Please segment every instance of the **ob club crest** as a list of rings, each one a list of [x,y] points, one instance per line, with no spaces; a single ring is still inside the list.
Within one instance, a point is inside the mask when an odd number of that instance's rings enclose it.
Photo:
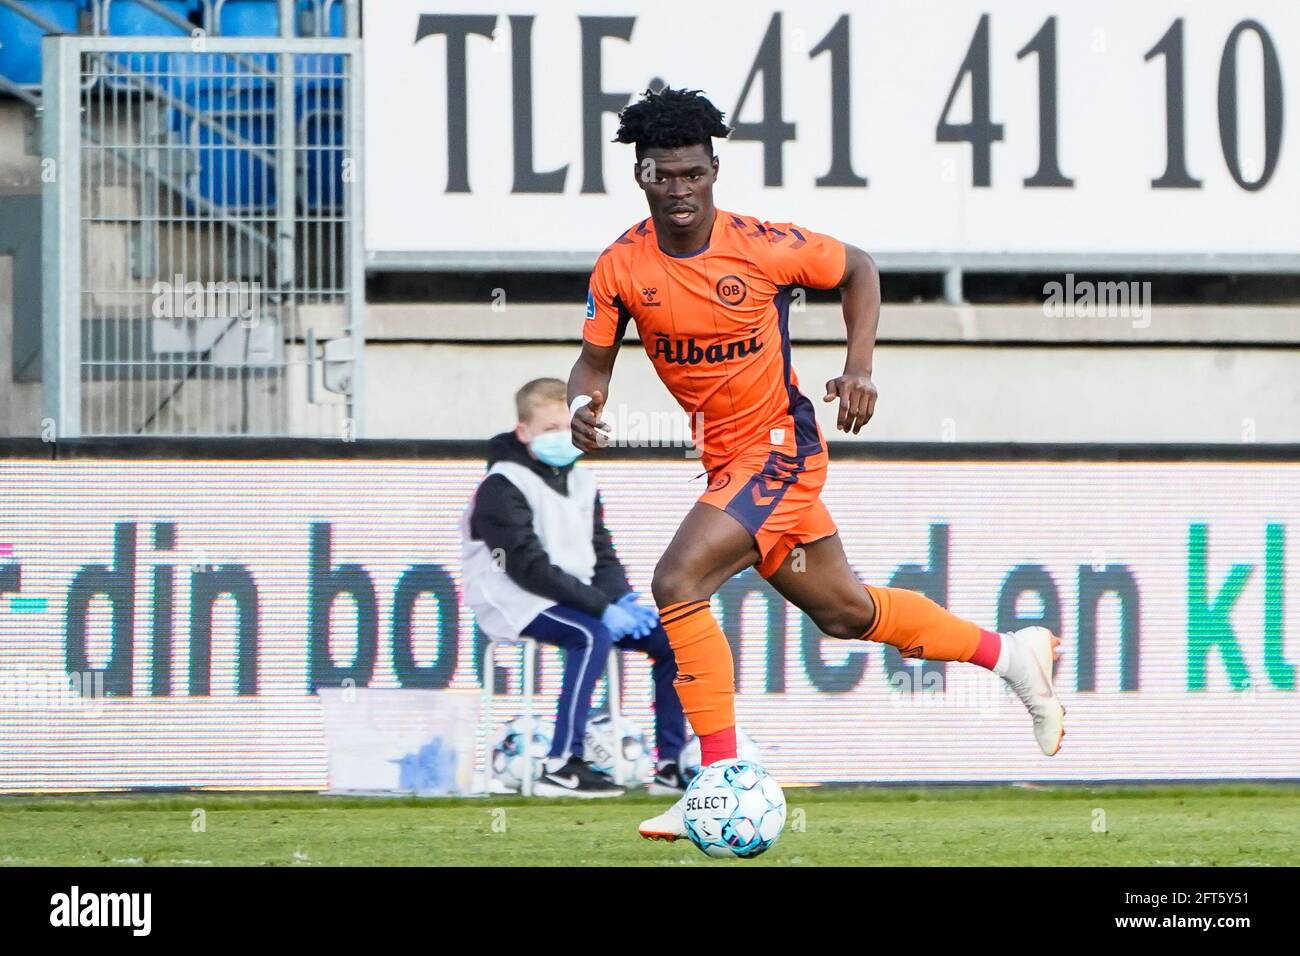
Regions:
[[[738,275],[730,274],[719,279],[715,286],[715,292],[719,301],[730,306],[737,306],[745,300],[748,291],[746,283]]]

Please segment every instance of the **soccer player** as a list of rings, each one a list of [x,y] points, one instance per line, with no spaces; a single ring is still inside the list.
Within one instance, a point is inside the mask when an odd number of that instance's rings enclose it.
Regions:
[[[654,369],[693,421],[702,416],[702,457],[710,482],[682,523],[654,571],[651,589],[676,657],[678,695],[702,746],[702,766],[736,757],[733,658],[726,638],[710,609],[709,597],[730,577],[751,565],[830,637],[888,643],[908,658],[967,662],[999,673],[1028,708],[1042,753],[1053,756],[1062,742],[1064,712],[1050,679],[1060,640],[1043,627],[998,634],[961,619],[919,593],[861,583],[847,561],[834,523],[819,495],[827,473],[827,449],[810,400],[802,394],[792,366],[788,314],[793,287],[839,288],[847,331],[847,356],[843,374],[826,382],[823,402],[838,401],[837,429],[857,435],[873,414],[878,395],[871,378],[880,300],[878,273],[870,256],[852,245],[788,222],[775,223],[715,208],[713,193],[720,169],[711,139],[730,134],[721,114],[699,91],[668,88],[647,93],[621,112],[616,141],[635,145],[634,174],[651,214],[618,237],[599,257],[590,280],[582,350],[567,383],[573,441],[588,452],[609,443],[608,426],[601,420],[613,367],[628,321],[634,321]],[[640,826],[643,837],[670,840],[686,835],[681,802]],[[797,546],[803,561],[791,560]]]

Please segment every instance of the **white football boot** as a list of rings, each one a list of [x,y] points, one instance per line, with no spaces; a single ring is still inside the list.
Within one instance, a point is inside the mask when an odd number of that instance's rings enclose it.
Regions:
[[[671,842],[688,836],[685,823],[684,810],[685,797],[683,796],[666,811],[641,823],[639,827],[639,833],[643,838]]]
[[[1064,733],[1064,708],[1057,697],[1052,684],[1052,662],[1059,657],[1060,638],[1044,627],[1029,627],[1002,635],[1003,648],[995,669],[1025,705],[1032,717],[1035,737],[1043,753],[1051,757],[1059,751]]]

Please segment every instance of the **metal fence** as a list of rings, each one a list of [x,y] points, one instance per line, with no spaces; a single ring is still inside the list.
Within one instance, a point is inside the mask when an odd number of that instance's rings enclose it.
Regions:
[[[362,104],[359,41],[334,39],[212,38],[48,37],[44,45],[43,347],[46,425],[60,437],[104,435],[360,437],[363,361],[364,254],[359,176]]]

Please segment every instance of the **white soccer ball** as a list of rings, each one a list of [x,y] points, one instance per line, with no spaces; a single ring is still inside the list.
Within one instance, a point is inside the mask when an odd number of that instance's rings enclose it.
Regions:
[[[691,782],[685,793],[684,815],[688,836],[695,845],[711,858],[752,858],[763,853],[776,843],[783,829],[786,817],[786,801],[780,786],[761,766],[744,760],[728,760],[715,763],[701,771]]]
[[[688,784],[701,771],[701,748],[698,738],[692,732],[688,737],[679,759],[679,768],[684,782]],[[737,757],[753,764],[762,764],[762,753],[756,741],[740,728],[736,726]]]
[[[620,717],[616,722],[607,713],[588,722],[583,743],[583,758],[596,770],[606,774],[630,787],[644,786],[655,769],[651,742],[640,726],[626,717]]]
[[[520,792],[527,772],[531,748],[534,780],[540,775],[544,761],[551,746],[553,734],[553,722],[534,718],[518,717],[509,721],[500,728],[495,736],[490,758],[493,789],[498,792]]]

